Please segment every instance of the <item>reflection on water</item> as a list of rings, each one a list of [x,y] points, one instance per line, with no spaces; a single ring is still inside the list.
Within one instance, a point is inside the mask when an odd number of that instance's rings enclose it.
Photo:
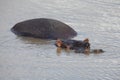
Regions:
[[[69,50],[69,51],[65,49],[63,49],[59,47],[57,49],[56,47],[56,52],[58,56],[62,55],[62,53],[65,53],[66,55],[75,54],[81,54],[88,55],[92,54],[96,55],[104,53],[104,52],[106,52],[101,49],[91,49],[89,53],[79,53],[81,52],[76,53],[75,50]]]
[[[6,0],[1,0],[0,3],[0,38],[0,80],[120,80],[120,52],[119,48],[120,42],[120,7],[120,0],[91,0],[93,1],[87,0],[61,0],[63,1],[57,0],[28,0],[30,1],[24,0],[10,0],[12,1]],[[82,40],[85,38],[89,38],[90,40],[92,50],[93,49],[101,49],[105,50],[105,52],[101,54],[92,54],[88,55],[82,54],[77,54],[73,52],[75,51],[70,51],[69,53],[64,50],[62,50],[60,54],[56,52],[57,49],[55,45],[54,46],[55,41],[35,39],[34,38],[18,37],[13,34],[9,29],[17,23],[21,21],[33,18],[41,18],[39,17],[44,17],[53,18],[61,21],[66,23],[76,30],[78,32],[78,36],[73,39]]]
[[[27,37],[21,37],[23,36],[19,37],[21,36],[17,37],[22,41],[29,44],[41,44],[42,45],[43,44],[48,45],[46,44],[50,44],[54,42],[55,44],[55,41],[53,40],[46,40],[37,38]]]

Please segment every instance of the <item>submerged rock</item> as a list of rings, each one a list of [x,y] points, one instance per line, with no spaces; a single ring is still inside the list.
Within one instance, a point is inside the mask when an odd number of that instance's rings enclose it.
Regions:
[[[40,19],[33,19],[24,21],[16,24],[11,30],[11,31],[17,35],[21,36],[25,36],[38,38],[45,39],[52,39],[54,40],[59,38],[62,39],[69,39],[75,37],[77,34],[77,32],[71,28],[71,27],[64,23],[57,20],[42,18],[38,18]]]

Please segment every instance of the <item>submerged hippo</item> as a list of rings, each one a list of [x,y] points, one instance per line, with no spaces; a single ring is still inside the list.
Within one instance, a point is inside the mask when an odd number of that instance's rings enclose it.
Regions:
[[[70,40],[72,39],[68,40],[63,40],[59,39],[55,41],[57,42],[55,44],[57,48],[57,52],[61,52],[61,49],[66,49],[67,51],[74,50],[75,53],[101,53],[105,52],[101,49],[90,49],[90,45],[89,40],[88,38],[84,39],[83,41],[79,40]]]
[[[11,30],[11,31],[17,35],[22,36],[34,37],[44,39],[52,39],[54,40],[59,38],[62,39],[68,39],[72,38],[77,35],[77,32],[71,28],[71,27],[64,23],[57,20],[42,18],[38,18],[40,19],[34,19],[21,22],[16,24]]]
[[[80,53],[89,53],[90,49],[90,46],[89,39],[86,38],[86,39],[82,41],[80,40],[70,40],[72,39],[68,40],[59,40],[61,39],[56,40],[56,41],[55,45],[59,48],[64,49],[67,49],[67,51],[72,50],[78,51],[79,49]],[[61,49],[59,49],[59,50],[60,50]]]

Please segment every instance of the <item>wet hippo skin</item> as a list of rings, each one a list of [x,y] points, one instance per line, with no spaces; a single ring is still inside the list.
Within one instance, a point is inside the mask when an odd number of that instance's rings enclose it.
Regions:
[[[57,20],[52,19],[40,18],[38,19],[34,19],[28,20],[21,22],[17,23],[15,26],[14,25],[12,29],[11,27],[11,31],[17,35],[22,36],[32,37],[44,39],[52,39],[54,40],[59,38],[62,39],[69,39],[75,37],[77,34],[77,32],[69,26],[66,24]]]

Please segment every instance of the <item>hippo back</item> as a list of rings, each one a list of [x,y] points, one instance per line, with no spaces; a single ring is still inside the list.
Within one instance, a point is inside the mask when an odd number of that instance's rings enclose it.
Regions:
[[[57,20],[50,19],[40,18],[38,19],[34,19],[21,22],[16,24],[11,30],[13,32],[17,35],[24,36],[34,37],[44,39],[56,39],[58,38],[63,39],[67,39],[72,38],[77,35],[76,31],[74,30],[66,24]]]

